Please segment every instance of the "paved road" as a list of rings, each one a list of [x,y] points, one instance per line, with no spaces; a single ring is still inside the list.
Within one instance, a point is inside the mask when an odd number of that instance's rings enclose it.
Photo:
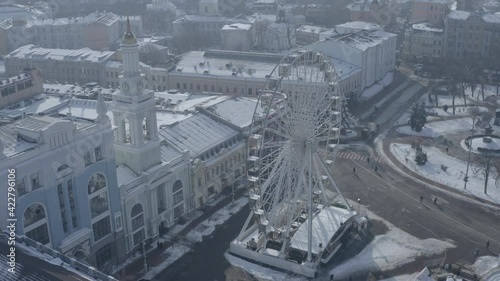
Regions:
[[[340,189],[347,198],[354,200],[360,199],[370,211],[387,220],[403,230],[419,238],[438,238],[444,240],[452,240],[458,247],[448,251],[446,261],[451,262],[461,259],[471,262],[474,260],[473,252],[478,247],[480,255],[497,255],[500,251],[500,214],[499,210],[462,201],[453,196],[435,189],[430,189],[400,175],[388,165],[378,163],[378,174],[374,170],[373,162],[369,166],[366,160],[358,160],[338,158],[334,166],[334,175]],[[485,249],[487,240],[491,240],[489,250]],[[438,197],[438,202],[435,206],[432,201],[434,197]],[[352,174],[352,166],[356,166],[356,175]],[[419,196],[424,196],[423,204],[419,201]]]

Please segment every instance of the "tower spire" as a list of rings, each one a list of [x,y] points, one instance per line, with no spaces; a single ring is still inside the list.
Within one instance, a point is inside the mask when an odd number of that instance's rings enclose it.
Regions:
[[[131,28],[129,17],[127,15],[127,27],[126,31],[123,36],[122,41],[125,44],[130,44],[132,45],[137,43],[137,41],[135,35],[132,33]]]

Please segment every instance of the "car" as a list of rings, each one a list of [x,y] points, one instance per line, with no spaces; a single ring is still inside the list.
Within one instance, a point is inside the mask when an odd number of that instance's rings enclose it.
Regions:
[[[415,64],[414,67],[416,70],[420,70],[425,66],[422,64]]]

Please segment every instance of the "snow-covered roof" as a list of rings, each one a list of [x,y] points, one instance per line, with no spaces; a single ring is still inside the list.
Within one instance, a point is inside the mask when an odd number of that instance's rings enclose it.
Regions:
[[[417,30],[433,32],[442,33],[444,29],[435,27],[433,25],[427,22],[420,22],[422,23],[417,23],[412,25],[413,30]]]
[[[162,142],[162,144],[160,148],[161,154],[161,160],[164,162],[169,162],[183,155],[180,153],[176,148],[169,144],[165,142]]]
[[[251,29],[252,25],[251,24],[237,23],[233,23],[231,24],[223,25],[222,30],[243,30],[247,31]]]
[[[267,54],[225,51],[191,51],[183,56],[177,65],[173,74],[177,72],[205,75],[226,76],[231,76],[237,78],[244,78],[265,79],[268,74],[269,76],[277,64],[283,56],[278,54]]]
[[[336,27],[345,28],[357,29],[362,30],[376,30],[381,28],[381,26],[377,24],[368,22],[360,21],[354,21],[350,22],[347,22],[342,24],[336,25]]]
[[[60,61],[78,61],[95,62],[104,63],[116,52],[108,51],[96,51],[89,48],[84,48],[76,50],[66,49],[58,49],[42,48],[32,44],[28,44],[17,49],[13,51],[9,54],[4,57],[9,58],[27,59],[40,60],[45,60],[50,59]]]
[[[14,156],[37,147],[39,143],[28,142],[20,137],[19,130],[23,130],[31,132],[41,132],[53,125],[57,123],[74,123],[76,130],[84,129],[95,124],[76,120],[72,121],[48,116],[28,116],[28,117],[17,120],[11,123],[0,126],[0,141],[4,147],[4,152],[7,157],[14,157]]]
[[[459,20],[468,20],[470,17],[475,15],[481,17],[484,21],[489,23],[500,24],[500,13],[478,12],[470,12],[458,10],[452,10],[448,16],[448,19]]]
[[[159,136],[179,151],[189,150],[192,157],[196,157],[211,148],[222,143],[228,139],[237,135],[238,135],[238,131],[213,119],[209,116],[201,113],[196,113],[186,119],[159,130]]]
[[[324,33],[329,33],[333,35],[335,34],[335,29],[333,28],[329,28],[318,26],[308,25],[304,25],[300,27],[295,31],[319,34]]]
[[[188,21],[204,23],[207,22],[225,22],[229,19],[228,18],[220,16],[212,16],[194,15],[186,15],[174,21],[173,23],[180,23]]]
[[[237,97],[233,97],[210,107],[206,108],[208,111],[222,119],[241,128],[246,128],[252,124],[253,115],[257,105],[257,98]],[[256,113],[262,113],[265,111],[259,106]]]
[[[355,215],[355,212],[335,207],[326,207],[315,216],[312,221],[313,226],[312,239],[313,242],[312,247],[312,254],[319,254],[327,245],[330,240],[341,226],[341,223],[345,223],[350,218]],[[297,230],[290,242],[292,248],[307,252],[308,250],[308,232],[309,220],[306,220]],[[322,244],[322,249],[319,248],[319,244]]]
[[[343,34],[331,37],[329,40],[343,43],[344,44],[363,51],[371,47],[376,46],[380,44],[384,41],[392,37],[396,37],[396,34],[386,32],[382,30],[370,31],[363,31],[358,32],[354,33]]]
[[[124,165],[118,165],[116,169],[117,174],[118,186],[121,186],[126,185],[138,178],[138,175],[133,172],[128,166]]]

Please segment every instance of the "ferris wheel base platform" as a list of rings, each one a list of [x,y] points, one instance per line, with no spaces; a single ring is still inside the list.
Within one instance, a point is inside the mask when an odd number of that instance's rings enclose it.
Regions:
[[[293,261],[287,260],[280,257],[258,252],[248,249],[240,242],[234,241],[230,243],[230,247],[229,252],[233,255],[252,260],[259,264],[276,268],[284,270],[309,277],[313,278],[316,277],[318,265],[318,263],[312,263],[308,262],[300,264]]]
[[[352,225],[356,225],[359,217],[355,211],[330,206],[324,208],[316,213],[313,219],[313,238],[314,244],[311,248],[313,256],[312,261],[304,261],[300,263],[293,259],[289,259],[277,250],[264,247],[258,249],[250,247],[250,241],[259,241],[258,226],[252,225],[237,238],[231,242],[229,252],[237,256],[252,260],[259,264],[262,264],[309,277],[315,277],[320,263],[327,263],[338,252],[342,245],[341,240],[344,235],[350,231]],[[295,233],[290,240],[290,248],[296,250],[307,253],[308,249],[307,244],[308,238],[307,231],[309,222],[305,221]],[[321,247],[320,245],[329,245],[325,248]]]

